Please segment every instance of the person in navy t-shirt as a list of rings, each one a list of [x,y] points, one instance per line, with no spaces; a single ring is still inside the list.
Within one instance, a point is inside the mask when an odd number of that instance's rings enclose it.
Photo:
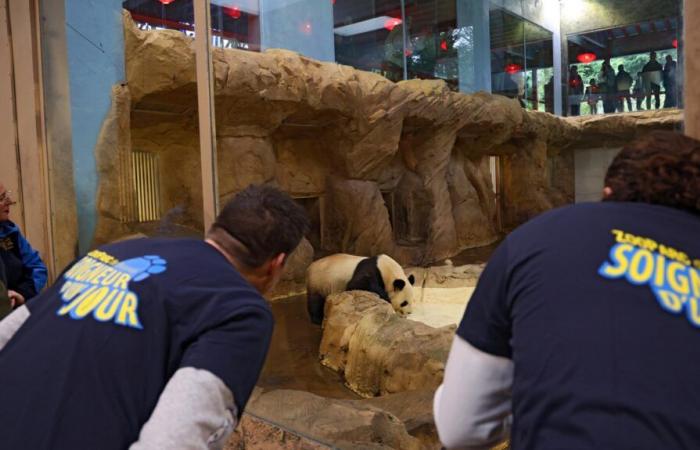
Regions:
[[[223,209],[204,240],[176,239],[136,239],[108,245],[92,251],[66,269],[51,289],[16,310],[0,323],[0,449],[127,449],[221,448],[239,420],[265,361],[273,327],[273,316],[262,294],[274,286],[282,272],[286,256],[292,252],[310,226],[305,211],[284,194],[270,187],[251,186],[234,197]]]
[[[700,448],[700,282],[700,142],[675,133],[657,131],[621,150],[606,174],[603,202],[576,205],[547,212],[511,233],[493,254],[470,301],[459,327],[446,365],[444,382],[435,394],[434,409],[439,436],[445,447],[483,448],[510,437],[512,449],[641,449]]]

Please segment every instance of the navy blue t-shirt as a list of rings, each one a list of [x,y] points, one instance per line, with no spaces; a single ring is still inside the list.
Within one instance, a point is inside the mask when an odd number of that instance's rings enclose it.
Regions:
[[[124,449],[137,440],[141,427],[149,418],[169,378],[181,367],[204,369],[219,377],[231,389],[240,416],[256,382],[267,353],[273,326],[271,310],[263,298],[214,247],[200,240],[140,239],[106,246],[90,253],[66,270],[54,286],[28,303],[31,316],[0,354],[0,449]]]
[[[572,206],[548,212],[513,232],[494,253],[482,276],[457,333],[483,352],[514,360],[512,449],[700,449],[700,216],[667,207],[628,203],[594,203]]]

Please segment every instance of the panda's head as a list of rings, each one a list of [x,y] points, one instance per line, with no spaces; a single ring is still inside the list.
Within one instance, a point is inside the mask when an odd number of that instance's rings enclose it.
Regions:
[[[381,255],[378,259],[379,269],[382,275],[389,298],[394,310],[401,315],[406,315],[412,313],[413,299],[413,286],[415,282],[415,278],[412,274],[407,277],[403,269],[395,260],[385,255]]]

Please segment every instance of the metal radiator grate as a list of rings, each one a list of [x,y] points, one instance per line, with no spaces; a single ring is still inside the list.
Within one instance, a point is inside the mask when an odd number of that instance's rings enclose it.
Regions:
[[[136,151],[132,153],[132,171],[135,195],[136,197],[136,212],[135,217],[136,221],[141,222],[155,221],[161,219],[160,186],[159,180],[158,159],[157,154],[146,152]]]

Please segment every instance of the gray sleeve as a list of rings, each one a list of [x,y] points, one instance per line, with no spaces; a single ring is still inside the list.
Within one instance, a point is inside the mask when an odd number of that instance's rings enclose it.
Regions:
[[[235,428],[237,415],[232,393],[218,377],[205,370],[187,367],[178,370],[166,385],[151,416],[141,430],[138,441],[131,445],[130,450],[180,449],[184,450],[215,449],[222,449],[228,438]]]
[[[0,350],[2,350],[9,341],[16,333],[30,316],[30,313],[26,305],[23,305],[16,309],[1,321],[0,322]]]
[[[434,414],[438,434],[443,445],[448,448],[487,449],[507,439],[510,429],[511,411],[511,400],[510,391],[513,380],[513,364],[510,359],[489,354],[474,347],[456,334],[447,363],[443,383],[437,390],[434,400]]]

